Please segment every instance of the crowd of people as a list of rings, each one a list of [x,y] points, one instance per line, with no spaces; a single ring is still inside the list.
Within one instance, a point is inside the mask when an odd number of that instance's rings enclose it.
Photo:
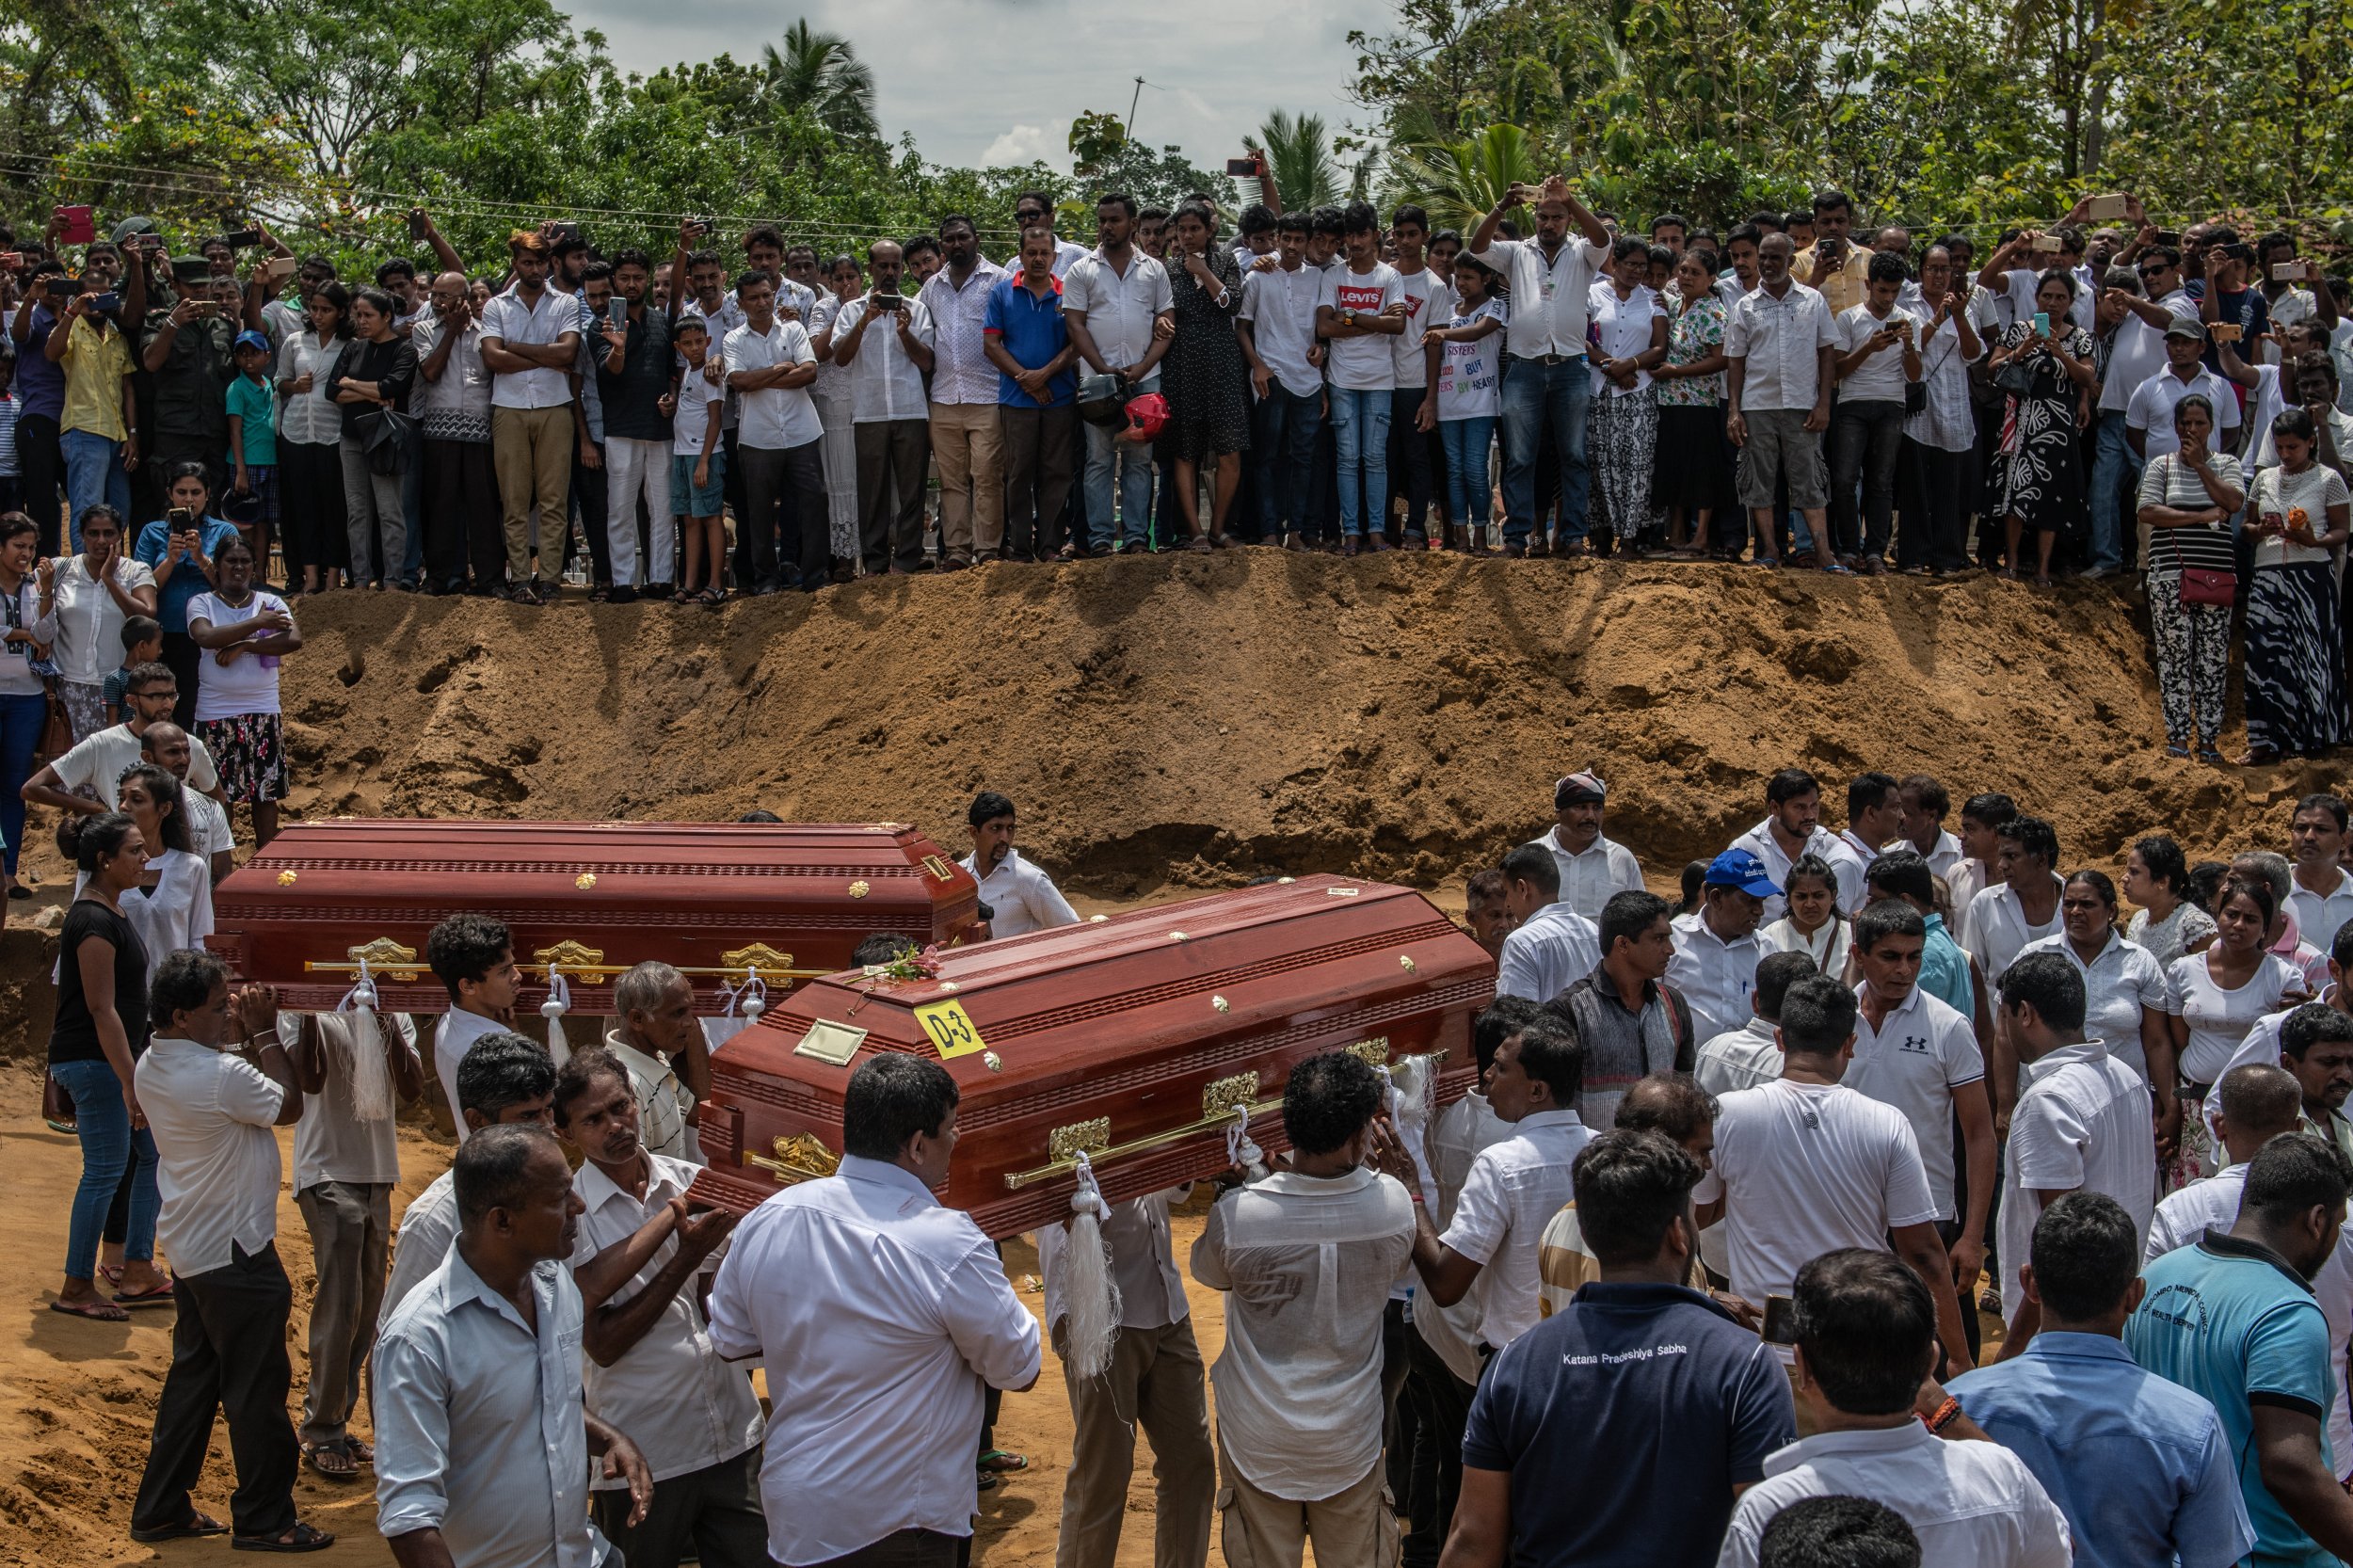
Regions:
[[[1155,1458],[1154,1560],[1201,1568],[1215,1528],[1228,1563],[1645,1564],[2318,1563],[2351,1557],[2353,1194],[2353,823],[2338,796],[2299,799],[2283,827],[2290,849],[2193,863],[2163,834],[2133,841],[2116,873],[2068,859],[2052,824],[1997,792],[1953,800],[1933,776],[1855,776],[1834,833],[1816,777],[1793,767],[1769,780],[1763,819],[1662,897],[1607,825],[1608,783],[1590,769],[1559,781],[1551,827],[1468,878],[1465,929],[1496,960],[1496,994],[1471,1032],[1479,1087],[1434,1114],[1348,1051],[1295,1064],[1282,1090],[1283,1160],[1217,1178],[1189,1259],[1176,1256],[1177,1189],[1103,1207],[1096,1228],[1043,1227],[1034,1314],[977,1224],[935,1200],[957,1144],[957,1084],[930,1059],[881,1053],[849,1079],[838,1173],[788,1187],[743,1219],[689,1202],[712,1052],[743,1020],[697,1020],[690,981],[651,961],[618,978],[602,1044],[557,1053],[513,1027],[521,979],[504,925],[463,910],[435,927],[425,954],[449,1000],[428,1041],[410,1018],[361,1010],[294,1015],[205,952],[211,879],[167,687],[148,685],[111,809],[68,815],[60,837],[86,880],[62,930],[50,1109],[84,1151],[56,1312],[99,1322],[176,1306],[173,1352],[130,1530],[142,1543],[230,1533],[248,1549],[308,1551],[332,1538],[295,1513],[296,1475],[375,1480],[378,1527],[403,1568],[708,1564],[924,1568],[968,1560],[979,1491],[1020,1484],[1029,1460],[994,1443],[1000,1396],[1032,1388],[1051,1339],[1073,1416],[1056,1561],[1107,1568],[1119,1551],[1139,1428]],[[984,792],[967,814],[988,940],[1077,921],[1048,872],[1019,854],[1015,803]],[[316,1275],[300,1424],[289,1418],[291,1287],[276,1248],[281,1126]],[[398,1112],[438,1083],[457,1129],[456,1160],[393,1220]],[[1096,1367],[1073,1353],[1075,1299],[1092,1264],[1115,1284],[1115,1334]],[[226,1525],[194,1505],[215,1414],[227,1417],[238,1481]],[[1192,1328],[1185,1276],[1225,1295],[1224,1344],[1209,1358]],[[912,944],[877,935],[855,961],[888,967]]]

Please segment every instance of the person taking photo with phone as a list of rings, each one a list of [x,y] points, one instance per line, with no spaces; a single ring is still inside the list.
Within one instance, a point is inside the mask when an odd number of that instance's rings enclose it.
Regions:
[[[79,292],[64,296],[61,329],[52,329],[43,347],[46,358],[65,371],[65,394],[60,423],[60,447],[65,462],[72,549],[81,550],[83,520],[91,507],[109,504],[120,519],[131,511],[130,476],[139,458],[136,404],[131,381],[133,365],[128,346],[111,313],[120,303],[115,294]]]
[[[223,545],[239,536],[234,524],[211,515],[213,491],[204,463],[189,459],[170,466],[165,476],[167,509],[164,517],[143,524],[133,552],[151,570],[157,595],[153,613],[163,633],[162,660],[178,679],[179,697],[172,719],[185,729],[194,724],[201,651],[187,633],[188,601],[216,584],[215,563]]]

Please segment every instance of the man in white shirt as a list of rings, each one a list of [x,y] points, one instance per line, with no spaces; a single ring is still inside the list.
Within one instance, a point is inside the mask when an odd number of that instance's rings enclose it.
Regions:
[[[2207,330],[2193,315],[2175,316],[2163,330],[2166,364],[2146,378],[2133,394],[2126,411],[2126,438],[2142,461],[2180,450],[2173,422],[2173,408],[2182,398],[2193,394],[2203,396],[2216,410],[2217,427],[2210,445],[2216,451],[2234,451],[2242,418],[2237,397],[2226,381],[2201,362]]]
[[[469,280],[462,271],[445,271],[433,278],[429,309],[413,322],[409,338],[418,361],[418,376],[411,392],[410,411],[420,423],[422,504],[427,581],[443,592],[464,591],[471,568],[474,586],[484,593],[496,592],[505,567],[500,494],[492,463],[492,378],[482,360],[480,343],[485,328],[472,307]]]
[[[2011,817],[1994,830],[1999,885],[1986,888],[1970,902],[1963,944],[1988,984],[1998,986],[2000,975],[2029,942],[2059,933],[2064,925],[2059,903],[2064,883],[2055,870],[2060,853],[2055,829],[2042,818],[2023,815]]]
[[[511,1015],[520,985],[520,974],[514,961],[510,930],[500,920],[470,911],[449,917],[433,927],[427,941],[427,963],[448,992],[452,1005],[436,1030],[433,1064],[461,1146],[471,1131],[458,1112],[457,1075],[468,1049],[485,1035],[510,1031],[500,1016]]]
[[[1704,876],[1701,908],[1672,920],[1675,952],[1665,976],[1690,1005],[1694,1038],[1705,1041],[1738,1028],[1751,1012],[1751,996],[1764,951],[1755,933],[1766,899],[1780,896],[1782,889],[1768,878],[1756,856],[1736,848],[1717,856]]]
[[[980,902],[989,909],[989,936],[1005,937],[1078,923],[1079,916],[1042,870],[1020,856],[1013,844],[1018,824],[1014,804],[1000,792],[986,790],[976,796],[967,813],[974,848],[959,864],[980,882]]]
[[[316,1283],[309,1328],[310,1372],[299,1438],[312,1467],[329,1478],[355,1478],[361,1451],[348,1437],[346,1425],[360,1397],[360,1373],[373,1346],[390,1259],[392,1193],[399,1179],[395,1113],[423,1096],[424,1073],[408,1017],[368,1011],[280,1015],[280,1023],[296,1025],[287,1050],[297,1086],[309,1099],[295,1134],[294,1195],[310,1232]]]
[[[1911,1126],[1900,1112],[1841,1084],[1854,1046],[1857,1009],[1854,994],[1833,977],[1816,975],[1795,981],[1783,1000],[1778,1033],[1785,1058],[1782,1078],[1720,1100],[1712,1169],[1693,1193],[1701,1226],[1724,1221],[1732,1290],[1753,1304],[1788,1294],[1806,1260],[1843,1248],[1892,1249],[1933,1296],[1937,1336],[1957,1369],[1972,1364],[1927,1176]]]
[[[1515,181],[1465,242],[1465,251],[1505,277],[1514,308],[1507,328],[1501,434],[1505,456],[1506,552],[1514,556],[1529,554],[1536,515],[1535,471],[1544,432],[1551,431],[1562,486],[1561,533],[1563,549],[1583,552],[1590,484],[1585,434],[1592,390],[1587,360],[1587,314],[1591,288],[1609,256],[1610,231],[1575,197],[1562,176],[1553,174],[1538,189]],[[1535,238],[1514,241],[1496,238],[1504,213],[1534,201]],[[1573,219],[1582,237],[1572,242],[1568,231]]]
[[[376,1439],[376,1527],[404,1568],[499,1563],[557,1568],[597,1568],[612,1552],[588,1514],[591,1477],[625,1481],[633,1502],[628,1522],[642,1523],[653,1492],[645,1460],[628,1437],[583,1407],[584,1301],[565,1263],[575,1252],[583,1208],[558,1141],[541,1127],[489,1127],[459,1148],[451,1172],[461,1230],[438,1269],[390,1315],[378,1342],[371,1395]]]
[[[239,1549],[311,1551],[331,1544],[334,1537],[296,1520],[293,1494],[300,1453],[285,1406],[292,1375],[285,1344],[293,1289],[274,1246],[281,1163],[274,1128],[298,1121],[304,1098],[277,1034],[277,996],[267,987],[245,987],[232,999],[226,964],[210,952],[184,950],[158,958],[150,991],[154,1037],[136,1067],[136,1095],[155,1144],[161,1205],[156,1240],[170,1256],[178,1307],[170,1364],[157,1403],[149,1452],[131,1516],[131,1537],[143,1544],[220,1534],[223,1528],[198,1511],[190,1495],[203,1469],[216,1411],[226,1416],[238,1472],[231,1529]]]
[[[1015,230],[1017,236],[1034,228],[1043,228],[1053,233],[1055,227],[1054,203],[1049,194],[1039,189],[1021,192],[1015,200]],[[1053,242],[1054,255],[1051,270],[1056,279],[1063,279],[1075,263],[1091,254],[1087,248],[1056,235]],[[1017,272],[1021,265],[1021,246],[1017,241],[1002,266],[1005,272]]]
[[[1897,295],[1907,282],[1904,263],[1896,256],[1874,253],[1867,258],[1866,296],[1836,315],[1838,386],[1832,430],[1833,511],[1840,553],[1859,556],[1863,570],[1873,575],[1884,570],[1892,531],[1897,466],[1905,424],[1907,389],[1923,381],[1922,338],[1914,315],[1897,307]]]
[[[1809,954],[1799,951],[1768,954],[1756,967],[1754,986],[1751,999],[1753,1014],[1740,1029],[1718,1034],[1700,1046],[1692,1074],[1703,1089],[1719,1096],[1779,1080],[1784,1063],[1779,1039],[1779,1013],[1790,986],[1801,979],[1819,972]]]
[[[2143,460],[2128,438],[2127,414],[2136,392],[2167,365],[2166,330],[2174,317],[2196,318],[2199,304],[2184,290],[2180,253],[2170,246],[2141,247],[2137,259],[2141,291],[2106,290],[2104,297],[2123,312],[2101,385],[2097,408],[2096,448],[2089,497],[2094,518],[2113,518],[2133,507]],[[2120,568],[2121,559],[2110,560],[2095,527],[2093,568]]]
[[[1800,1272],[1794,1292],[1796,1391],[1815,1433],[1767,1457],[1766,1479],[1745,1491],[1737,1504],[1718,1568],[1757,1568],[1760,1537],[1775,1515],[1800,1498],[1841,1495],[1878,1498],[1903,1515],[1918,1539],[1920,1561],[1984,1568],[2069,1568],[2073,1547],[2064,1514],[2017,1455],[1991,1442],[1943,1440],[1914,1412],[1920,1387],[1934,1368],[1936,1310],[1917,1279],[1880,1250],[1848,1249],[1815,1257]]]
[[[1154,1561],[1167,1568],[1199,1568],[1207,1560],[1217,1474],[1207,1413],[1204,1365],[1193,1327],[1182,1277],[1174,1261],[1169,1212],[1190,1195],[1191,1187],[1180,1187],[1115,1204],[1100,1231],[1118,1297],[1119,1316],[1107,1367],[1096,1377],[1081,1378],[1071,1366],[1065,1297],[1068,1264],[1068,1223],[1042,1225],[1036,1233],[1045,1320],[1062,1366],[1073,1418],[1072,1461],[1065,1481],[1056,1558],[1057,1568],[1110,1568],[1116,1558],[1128,1502],[1137,1428],[1149,1438],[1154,1463]]]
[[[1555,787],[1556,825],[1530,843],[1550,851],[1558,861],[1561,880],[1560,903],[1588,920],[1596,919],[1610,897],[1620,891],[1642,889],[1645,886],[1641,867],[1633,852],[1603,836],[1603,824],[1607,784],[1591,768],[1561,778]]]
[[[502,1032],[476,1040],[458,1074],[459,1123],[474,1133],[492,1126],[530,1123],[553,1130],[554,1066],[542,1047],[523,1035]],[[447,1169],[406,1206],[396,1233],[391,1269],[376,1319],[377,1335],[406,1297],[440,1267],[457,1232],[454,1177]]]
[[[1838,839],[1865,871],[1890,842],[1897,840],[1903,818],[1902,797],[1897,780],[1883,772],[1865,772],[1851,779],[1848,788],[1848,826],[1839,832]]]
[[[931,1189],[947,1178],[959,1096],[953,1080],[936,1061],[884,1052],[862,1061],[844,1090],[843,1155],[838,1175],[783,1188],[739,1225],[707,1302],[713,1344],[729,1359],[763,1357],[773,1412],[760,1479],[772,1557],[787,1568],[805,1568],[878,1547],[871,1560],[950,1568],[978,1508],[974,1444],[982,1427],[984,1386],[1018,1393],[1033,1385],[1041,1367],[1039,1326],[1007,1280],[993,1246],[968,1214],[940,1206]]]
[[[818,356],[850,371],[862,525],[861,551],[867,574],[911,574],[921,565],[926,467],[930,454],[930,425],[921,373],[933,364],[928,310],[920,300],[901,293],[905,262],[900,245],[885,239],[868,246],[871,293],[843,303],[813,347]]]
[[[558,1132],[584,1157],[572,1187],[584,1208],[569,1262],[576,1272],[588,1271],[609,1248],[628,1248],[658,1219],[669,1232],[628,1279],[584,1314],[586,1409],[610,1426],[632,1434],[655,1485],[652,1502],[637,1524],[628,1520],[633,1500],[619,1483],[597,1482],[592,1489],[592,1516],[630,1568],[672,1568],[691,1550],[715,1568],[763,1563],[767,1539],[757,1478],[763,1416],[745,1370],[716,1353],[696,1288],[717,1266],[712,1256],[736,1225],[736,1215],[721,1208],[684,1213],[684,1197],[698,1167],[648,1151],[639,1135],[638,1098],[630,1069],[609,1052],[589,1049],[573,1055],[559,1075],[554,1098]]]
[[[1854,920],[1853,950],[1859,970],[1857,1040],[1844,1084],[1903,1113],[1911,1127],[1924,1163],[1973,1355],[1977,1345],[1975,1300],[1996,1170],[1993,1110],[1985,1089],[1986,1069],[1971,1020],[1917,984],[1927,935],[1924,918],[1906,902],[1890,900],[1866,907]],[[1965,1207],[1955,1192],[1955,1125],[1959,1125],[1967,1192]]]
[[[955,570],[995,556],[1003,544],[1003,477],[998,410],[998,372],[984,351],[984,329],[989,295],[1005,271],[980,255],[974,221],[961,214],[942,217],[937,231],[947,264],[922,285],[919,297],[929,314],[930,331],[924,340],[935,355],[929,415],[933,451],[940,480],[941,570]]]
[[[148,726],[139,742],[139,759],[162,767],[183,785],[183,801],[186,807],[193,851],[207,860],[215,886],[233,869],[234,840],[226,808],[217,800],[188,786],[196,743],[179,725],[166,721]]]
[[[1322,281],[1321,271],[1304,264],[1309,231],[1307,214],[1302,210],[1283,215],[1278,223],[1279,257],[1276,266],[1246,273],[1240,313],[1241,343],[1251,369],[1254,394],[1252,460],[1257,471],[1262,538],[1304,549],[1319,529],[1309,504],[1317,434],[1322,424],[1324,347],[1315,334],[1315,317]]]
[[[1788,504],[1801,511],[1817,545],[1816,563],[1826,569],[1833,565],[1827,517],[1828,477],[1822,455],[1822,433],[1828,428],[1838,334],[1833,314],[1821,295],[1790,276],[1793,247],[1786,234],[1767,235],[1758,248],[1760,285],[1731,307],[1723,344],[1728,362],[1727,433],[1739,451],[1738,497],[1750,515],[1760,557],[1771,557],[1775,532],[1776,493],[1785,480]]]
[[[2353,915],[2353,874],[2345,871],[2339,859],[2347,839],[2348,813],[2345,801],[2326,792],[2307,795],[2297,803],[2290,824],[2293,868],[2292,885],[2286,901],[2303,940],[2327,952],[2332,947],[2336,934]]]
[[[693,984],[671,966],[656,961],[638,965],[615,982],[613,996],[619,1027],[605,1035],[605,1048],[626,1069],[639,1110],[639,1131],[648,1153],[697,1165],[704,1163],[695,1133],[695,1108],[711,1091],[708,1038],[694,1013]]]
[[[1131,195],[1108,192],[1096,201],[1097,250],[1075,262],[1063,276],[1064,319],[1071,339],[1089,371],[1118,376],[1134,394],[1159,391],[1158,368],[1173,338],[1173,297],[1165,265],[1134,246],[1137,206]],[[1117,439],[1115,428],[1086,423],[1085,513],[1092,535],[1086,546],[1093,554],[1144,548],[1152,516],[1152,466],[1149,448]],[[1172,328],[1168,337],[1157,330],[1163,321]],[[1118,510],[1114,514],[1114,470]]]
[[[2040,1308],[2018,1281],[2018,1267],[2031,1253],[2035,1224],[2046,1206],[2073,1190],[2096,1192],[2115,1200],[2134,1222],[2137,1239],[2145,1238],[2156,1201],[2152,1096],[2139,1074],[2082,1035],[2087,996],[2082,978],[2064,955],[2030,952],[2012,965],[2000,982],[2001,1022],[2031,1079],[2013,1111],[2004,1153],[2004,1185],[2000,1219],[2000,1255],[2009,1264],[2001,1282],[2005,1315],[2010,1323],[2005,1345],[2024,1346],[2041,1326]]]
[[[1390,231],[1394,265],[1406,312],[1403,331],[1392,342],[1393,387],[1390,421],[1395,456],[1403,472],[1393,477],[1392,488],[1406,499],[1407,510],[1403,535],[1406,549],[1422,549],[1427,541],[1426,525],[1433,494],[1431,445],[1417,423],[1426,399],[1436,395],[1424,338],[1431,327],[1447,325],[1453,313],[1453,290],[1427,262],[1425,248],[1431,233],[1429,216],[1422,207],[1407,202],[1393,211]],[[1444,489],[1445,473],[1435,474],[1437,489]]]
[[[820,451],[824,431],[808,389],[817,378],[818,360],[801,322],[776,314],[775,287],[764,274],[746,271],[735,292],[746,322],[727,334],[724,350],[727,387],[740,398],[738,443],[748,510],[738,525],[748,536],[753,594],[773,595],[789,582],[811,593],[829,582],[829,519]]]
[[[1847,845],[1820,824],[1820,787],[1812,775],[1801,768],[1780,769],[1767,782],[1768,817],[1734,841],[1731,850],[1748,852],[1761,862],[1767,882],[1785,888],[1791,865],[1805,854],[1815,854],[1831,865],[1837,883],[1838,908],[1849,913],[1862,907],[1865,867]],[[1786,911],[1785,899],[1778,893],[1766,899],[1759,921],[1770,924]]]
[[[1417,1200],[1413,1260],[1428,1299],[1446,1308],[1476,1290],[1479,1341],[1489,1352],[1502,1349],[1541,1320],[1538,1249],[1546,1224],[1574,1197],[1570,1173],[1576,1156],[1593,1137],[1574,1108],[1583,1085],[1584,1053],[1573,1032],[1556,1016],[1532,1019],[1502,1042],[1488,1078],[1488,1098],[1496,1116],[1512,1126],[1512,1135],[1477,1153],[1444,1233]],[[1413,1180],[1411,1167],[1387,1160],[1384,1167],[1402,1180]]]
[[[177,679],[168,665],[157,663],[134,666],[126,678],[124,703],[130,716],[124,724],[95,731],[35,772],[19,792],[25,802],[86,816],[117,809],[121,774],[143,759],[143,737],[152,727],[170,722],[178,693]],[[216,796],[220,787],[213,760],[200,741],[189,737],[190,765],[179,776],[192,792]]]
[[[1221,1491],[1232,1497],[1223,1510],[1224,1557],[1265,1568],[1298,1568],[1310,1540],[1319,1564],[1372,1564],[1397,1561],[1398,1524],[1383,1495],[1384,1329],[1390,1287],[1415,1248],[1418,1195],[1368,1160],[1378,1141],[1411,1171],[1411,1160],[1374,1120],[1384,1107],[1384,1085],[1369,1064],[1348,1052],[1332,1051],[1294,1064],[1284,1089],[1283,1127],[1293,1151],[1290,1166],[1220,1198],[1191,1255],[1194,1279],[1225,1294],[1225,1347],[1213,1368]]]
[[[1999,828],[2021,814],[2010,796],[2000,792],[1985,792],[1969,797],[1961,806],[1960,842],[1962,856],[1942,875],[1945,878],[1954,940],[1966,948],[1968,939],[1968,912],[1977,893],[2003,884],[2007,878],[1998,866],[2000,848]]]
[[[1381,260],[1380,224],[1370,204],[1353,201],[1343,213],[1344,264],[1322,273],[1316,330],[1326,349],[1327,395],[1335,445],[1342,554],[1353,555],[1362,549],[1386,551],[1386,462],[1395,368],[1394,341],[1404,332],[1405,302],[1397,271]]]
[[[1559,866],[1556,856],[1539,843],[1517,847],[1505,857],[1501,869],[1508,888],[1508,906],[1516,924],[1504,939],[1498,964],[1497,990],[1498,997],[1516,997],[1544,1004],[1593,971],[1601,960],[1596,925],[1558,901]]]
[[[520,602],[539,603],[560,575],[563,546],[568,536],[569,477],[575,447],[572,376],[579,357],[582,312],[576,296],[549,286],[549,242],[538,233],[519,233],[509,242],[514,282],[485,306],[479,344],[484,367],[492,374],[491,407],[493,461],[504,509],[509,595]],[[535,586],[531,554],[535,514],[540,560],[537,583]]]
[[[1905,776],[1897,785],[1897,833],[1900,840],[1927,859],[1931,874],[1948,878],[1962,856],[1961,841],[1943,826],[1950,807],[1950,796],[1942,783],[1931,775],[1916,774]]]

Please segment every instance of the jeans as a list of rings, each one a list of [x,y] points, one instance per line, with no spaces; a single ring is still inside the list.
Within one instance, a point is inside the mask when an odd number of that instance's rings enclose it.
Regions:
[[[33,771],[33,757],[46,721],[47,700],[42,693],[0,695],[0,839],[5,839],[5,865],[11,877],[17,869],[24,834],[26,808],[19,792]],[[0,657],[18,657],[12,648]]]
[[[1391,411],[1390,389],[1362,390],[1333,387],[1329,392],[1337,444],[1338,501],[1343,536],[1353,537],[1384,529],[1386,492],[1386,452]]]
[[[1151,519],[1152,488],[1152,457],[1150,446],[1116,440],[1116,428],[1086,424],[1085,508],[1091,535],[1088,544],[1093,552],[1108,551],[1116,539],[1129,548],[1142,548],[1146,540]],[[1137,393],[1159,391],[1157,376],[1131,388]],[[1113,467],[1118,469],[1117,520],[1113,510]]]
[[[1258,475],[1257,490],[1262,536],[1278,543],[1286,525],[1305,538],[1318,534],[1310,510],[1316,437],[1322,419],[1321,392],[1302,396],[1275,382],[1253,409],[1252,459]]]
[[[1506,541],[1525,545],[1531,532],[1536,508],[1535,470],[1542,437],[1549,426],[1561,467],[1562,496],[1559,534],[1563,543],[1582,540],[1586,535],[1590,483],[1586,440],[1587,412],[1591,398],[1590,369],[1583,356],[1553,364],[1506,354],[1504,361],[1501,417],[1505,463]]]
[[[1489,447],[1497,420],[1496,416],[1479,416],[1461,420],[1440,421],[1437,428],[1443,443],[1446,464],[1446,481],[1451,517],[1459,523],[1477,530],[1487,524],[1491,502],[1488,465]]]
[[[124,1248],[126,1259],[152,1260],[160,1199],[155,1172],[157,1154],[151,1133],[132,1130],[128,1107],[113,1066],[103,1061],[53,1064],[49,1070],[74,1103],[77,1133],[83,1151],[83,1174],[71,1204],[66,1276],[77,1280],[94,1279],[99,1246],[108,1208],[127,1168],[135,1173],[130,1215]]]
[[[1884,557],[1890,542],[1897,467],[1903,439],[1904,407],[1900,401],[1842,399],[1836,404],[1832,427],[1833,510],[1833,531],[1840,554],[1860,552],[1868,557]],[[1860,517],[1857,508],[1858,485],[1860,488]]]
[[[2132,450],[2126,436],[2126,416],[2122,411],[2104,410],[2098,413],[2095,457],[2090,485],[2091,570],[2113,571],[2121,569],[2121,519],[2126,506],[2137,499],[2143,462]]]
[[[131,492],[130,476],[121,464],[122,444],[88,430],[71,429],[62,432],[60,442],[66,468],[71,542],[73,552],[80,552],[81,520],[89,507],[103,504],[113,505],[125,519],[125,533],[130,533]]]

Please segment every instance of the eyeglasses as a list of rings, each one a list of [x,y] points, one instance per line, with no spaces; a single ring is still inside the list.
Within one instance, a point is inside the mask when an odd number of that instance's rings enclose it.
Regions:
[[[2137,269],[2139,276],[2146,278],[2162,274],[2173,270],[2169,264],[2153,264],[2143,265]]]

